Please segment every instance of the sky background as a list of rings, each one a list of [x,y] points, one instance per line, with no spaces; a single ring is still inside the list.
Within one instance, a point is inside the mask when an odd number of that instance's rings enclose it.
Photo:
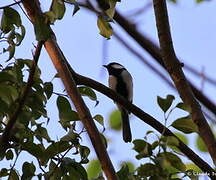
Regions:
[[[117,39],[113,37],[109,40],[105,40],[99,33],[97,26],[97,19],[96,15],[82,8],[75,16],[72,16],[73,6],[67,6],[67,11],[63,20],[57,22],[52,27],[58,42],[64,54],[75,71],[98,81],[106,85],[108,76],[102,65],[115,61],[125,66],[133,77],[134,83],[134,104],[163,123],[163,113],[157,104],[157,96],[164,97],[170,93],[176,97],[175,104],[181,101],[178,94],[172,89],[160,78],[131,53],[121,45]],[[180,1],[176,4],[168,3],[169,16],[173,41],[177,56],[186,64],[190,65],[200,71],[204,68],[205,73],[215,79],[215,62],[216,56],[215,51],[216,33],[216,23],[215,19],[216,11],[216,1],[211,1],[199,4],[196,4],[194,0],[188,1]],[[100,102],[98,106],[94,107],[95,103],[85,98],[92,115],[101,114],[105,117],[106,129],[105,134],[108,138],[112,139],[108,146],[108,150],[111,160],[118,171],[120,162],[125,161],[131,161],[138,165],[143,161],[136,161],[134,157],[137,154],[132,150],[133,144],[127,144],[123,142],[121,132],[116,132],[108,128],[108,122],[109,114],[116,108],[113,102],[102,94],[96,92]],[[136,16],[130,16],[131,12],[145,5],[145,2],[140,0],[135,0],[131,1],[123,1],[117,4],[117,10],[130,20],[136,23],[139,31],[144,33],[158,44],[157,32],[155,25],[154,13],[151,5],[142,15]],[[58,122],[58,111],[56,105],[56,97],[54,94],[47,106],[50,122],[47,127],[50,136],[55,139],[59,139],[66,134]],[[23,24],[25,25],[27,33],[21,47],[17,48],[15,56],[17,58],[21,57],[31,59],[33,47],[32,43],[36,44],[33,28],[27,18],[22,16]],[[53,65],[44,48],[39,61],[39,66],[42,71],[42,79],[45,81],[50,81],[56,73]],[[153,129],[139,120],[135,117],[131,115],[131,126],[133,139],[143,138],[146,132]],[[148,54],[144,51],[130,38],[126,34],[116,22],[112,24],[113,29],[125,38],[130,45],[138,51],[152,64],[161,69]],[[216,103],[215,89],[216,88],[206,83],[203,90],[206,95],[214,102]],[[189,72],[185,71],[187,77],[199,88],[201,87],[201,79],[196,77]],[[178,117],[185,115],[183,111],[177,110],[169,117],[168,124],[169,124]],[[52,81],[55,85],[55,92],[62,92],[63,86],[59,79]],[[194,142],[194,134],[188,135],[190,142],[190,147],[197,152]],[[50,0],[44,0],[41,6],[44,12],[49,8]],[[17,165],[22,164],[27,157],[25,153],[18,159]],[[204,153],[199,154],[211,165],[211,160],[208,155]],[[105,42],[107,46],[107,54],[105,58],[102,51],[102,46]],[[88,137],[84,135],[82,145],[90,144]],[[91,150],[90,159],[96,158],[95,152]],[[6,165],[5,162],[0,162],[0,167]],[[13,7],[22,14],[18,6]],[[99,130],[102,131],[102,127],[98,125]],[[4,2],[9,5],[10,1]],[[162,70],[165,75],[168,74]],[[1,7],[3,2],[0,2]]]

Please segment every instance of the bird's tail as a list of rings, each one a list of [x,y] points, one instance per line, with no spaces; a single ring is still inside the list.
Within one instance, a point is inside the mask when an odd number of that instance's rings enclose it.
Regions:
[[[126,110],[122,108],[121,109],[122,123],[123,135],[123,139],[127,144],[127,142],[131,142],[132,138],[131,129],[130,130],[129,116],[127,110]]]

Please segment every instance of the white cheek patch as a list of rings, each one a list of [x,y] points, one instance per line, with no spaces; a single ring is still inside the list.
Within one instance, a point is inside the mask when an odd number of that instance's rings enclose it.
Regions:
[[[122,69],[125,68],[121,65],[117,64],[113,64],[112,67],[115,69]]]

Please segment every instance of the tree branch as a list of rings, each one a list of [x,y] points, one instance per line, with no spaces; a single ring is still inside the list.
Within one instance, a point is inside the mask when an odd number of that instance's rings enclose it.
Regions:
[[[208,172],[212,179],[216,179],[215,175],[214,177],[213,175],[215,171],[203,160],[186,145],[167,128],[157,120],[153,118],[153,117],[146,113],[138,107],[128,101],[116,93],[116,92],[102,84],[94,80],[78,74],[72,71],[73,76],[75,80],[78,85],[84,85],[92,88],[105,95],[114,101],[120,104],[125,108],[131,112],[141,120],[149,125],[165,136],[172,136],[178,139],[179,143],[178,147],[181,152],[183,153],[193,162],[204,172]]]
[[[137,30],[134,27],[132,23],[131,23],[123,17],[120,13],[116,11],[114,18],[117,22],[133,39],[145,50],[165,69],[166,69],[163,62],[159,47],[148,38],[146,37]],[[216,115],[216,106],[212,101],[196,88],[193,84],[189,82],[190,85],[197,99],[206,107],[215,115]]]
[[[100,162],[103,170],[108,180],[116,180],[118,179],[113,166],[109,157],[106,150],[96,126],[89,111],[89,110],[85,104],[79,92],[68,68],[66,64],[66,60],[57,43],[54,36],[53,36],[44,43],[45,47],[63,83],[67,92],[75,106],[79,116],[83,123],[87,131],[89,136],[97,155]],[[27,12],[33,23],[35,23],[35,19],[40,18],[42,18],[42,12],[40,8],[39,1],[37,0],[33,0],[31,1],[27,0],[23,0],[23,5]]]
[[[26,86],[23,93],[20,98],[18,105],[13,114],[9,120],[2,135],[1,140],[3,143],[7,143],[10,137],[10,132],[11,130],[14,126],[18,117],[18,116],[22,110],[22,109],[24,105],[30,89],[32,86],[34,82],[34,77],[35,71],[39,58],[40,54],[43,44],[43,42],[41,41],[39,41],[36,48],[35,53],[33,56],[32,67],[31,67],[29,75]]]
[[[213,134],[201,110],[201,108],[194,95],[190,86],[187,81],[183,72],[181,68],[181,64],[177,58],[176,57],[172,41],[169,24],[167,9],[166,4],[166,0],[153,0],[157,28],[159,40],[161,48],[161,52],[163,61],[165,66],[173,81],[184,103],[188,104],[191,108],[192,119],[197,126],[198,126],[199,134],[203,140],[214,162],[216,162],[216,142]]]

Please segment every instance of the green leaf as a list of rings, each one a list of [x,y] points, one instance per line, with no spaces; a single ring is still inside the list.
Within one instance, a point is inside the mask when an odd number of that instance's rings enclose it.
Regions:
[[[201,3],[205,1],[206,0],[196,0],[196,3]]]
[[[115,12],[116,1],[115,0],[111,0],[109,1],[110,7],[107,11],[106,9],[106,14],[108,15],[110,19],[113,19]]]
[[[6,168],[2,168],[0,171],[0,177],[3,177],[8,175],[8,170]]]
[[[186,111],[190,113],[191,112],[191,108],[186,104],[182,102],[181,102],[177,104],[176,107],[182,110]]]
[[[40,159],[43,158],[44,154],[44,149],[40,145],[32,143],[33,142],[27,142],[23,144],[22,145],[22,150],[25,150],[26,151],[35,157]]]
[[[115,110],[110,114],[109,119],[109,125],[112,129],[117,131],[121,130],[121,114],[119,110]]]
[[[100,136],[103,143],[106,149],[108,146],[108,144],[105,136],[101,133],[100,132]]]
[[[7,160],[9,160],[13,159],[13,154],[12,150],[9,149],[6,153],[5,157],[6,157]]]
[[[24,179],[29,179],[30,178],[31,179],[34,175],[36,169],[33,163],[24,162],[23,166],[22,167],[22,171],[23,173],[21,178]]]
[[[58,96],[57,101],[57,105],[59,113],[60,122],[61,124],[65,129],[70,128],[70,121],[76,121],[80,120],[79,116],[78,116],[77,112],[73,111],[71,108],[71,106],[69,102],[66,98],[62,96]]]
[[[71,147],[70,143],[65,141],[57,141],[59,142],[55,142],[48,146],[47,149],[46,148],[44,155],[45,153],[45,160],[47,160],[51,158],[60,153],[65,151]]]
[[[158,154],[158,157],[162,157],[163,158],[173,167],[177,169],[177,170],[184,171],[186,170],[186,166],[184,164],[178,156],[170,152],[165,152]]]
[[[179,142],[177,138],[173,136],[167,136],[166,138],[167,142],[166,140],[167,144],[168,145],[175,146],[179,146]]]
[[[198,149],[199,150],[202,152],[208,152],[208,150],[205,144],[202,139],[201,139],[199,135],[197,135],[196,140],[196,146]]]
[[[131,173],[133,173],[135,169],[135,166],[132,162],[128,161],[126,162],[124,162],[120,164],[121,167],[125,166],[125,164],[128,166],[130,174]]]
[[[16,25],[17,27],[21,26],[21,20],[20,16],[18,12],[12,8],[8,7],[4,8],[4,9],[1,21],[1,28],[2,32],[6,34],[7,33],[13,29],[15,27],[12,25]]]
[[[196,172],[201,173],[202,171],[200,168],[193,163],[188,163],[190,164],[186,164],[186,168],[187,170],[191,169]]]
[[[12,169],[10,172],[10,174],[8,180],[19,180],[19,177],[17,172],[15,171],[17,170]]]
[[[40,138],[43,138],[47,140],[47,142],[50,142],[51,140],[49,136],[46,128],[42,127],[40,126],[42,125],[38,125],[36,130],[35,131],[36,137],[41,137],[38,139],[41,141],[43,140],[41,139]]]
[[[21,30],[21,34],[17,33],[15,33],[16,38],[16,42],[15,45],[18,46],[20,45],[25,36],[26,30],[25,32],[25,27],[22,25],[20,26]]]
[[[133,141],[134,146],[133,148],[137,153],[138,151],[138,155],[135,156],[137,157],[135,158],[140,159],[151,156],[152,154],[152,149],[150,144],[145,141],[141,139],[137,139]]]
[[[128,178],[127,178],[129,174],[129,169],[127,165],[128,164],[124,164],[121,168],[117,173],[117,174],[119,178],[119,180],[128,180]]]
[[[189,141],[188,143],[188,139],[184,134],[176,132],[174,134],[182,141],[183,141],[184,144],[188,145]]]
[[[151,176],[155,176],[159,175],[160,171],[160,169],[155,165],[151,163],[147,163],[145,164],[140,166],[137,171],[138,171],[138,175],[142,177],[148,176],[147,177]]]
[[[0,73],[0,83],[9,82],[16,82],[16,78],[11,74],[9,72],[3,71],[1,72]]]
[[[7,60],[5,61],[8,61],[14,57],[15,51],[15,44],[10,44],[7,49],[8,53],[9,51],[9,56]]]
[[[186,117],[179,118],[172,123],[172,127],[176,128],[176,129],[185,133],[189,133],[198,132],[198,129],[196,125],[192,120],[190,116],[186,116]]]
[[[88,177],[90,179],[96,178],[102,171],[100,163],[98,160],[92,160],[88,163],[87,167],[87,171]]]
[[[167,95],[165,99],[160,97],[161,96],[157,96],[157,102],[161,109],[165,112],[169,109],[172,104],[172,103],[175,98],[175,97],[171,95]]]
[[[78,89],[80,93],[82,96],[86,96],[90,98],[91,100],[96,101],[97,101],[96,104],[97,106],[98,103],[96,94],[91,88],[84,86],[80,86],[82,87],[78,87]]]
[[[94,119],[100,124],[103,126],[104,126],[104,119],[102,115],[98,114],[94,116],[93,119]]]
[[[50,98],[53,92],[53,86],[52,82],[45,82],[44,85],[44,92],[45,92],[48,99]]]
[[[51,6],[50,11],[51,11],[55,14],[55,18],[60,20],[61,19],[62,19],[65,13],[65,8],[66,10],[65,5],[63,0],[53,0]]]
[[[177,3],[177,0],[169,0],[170,2]]]
[[[81,146],[79,146],[79,150],[81,158],[80,164],[81,163],[85,164],[89,162],[88,157],[90,153],[90,149],[86,146],[79,145]]]
[[[75,161],[75,160],[68,157],[64,157],[62,161],[61,168],[64,174],[68,174],[66,173],[69,172],[69,175],[67,179],[70,180],[79,180],[77,179],[83,180],[87,180],[88,178],[87,179],[87,174],[85,170],[81,164],[76,162]]]
[[[97,25],[100,31],[100,34],[105,37],[105,38],[110,39],[111,35],[112,37],[113,31],[113,30],[111,26],[108,21],[107,22],[103,16],[98,16]]]
[[[18,96],[18,93],[16,88],[6,84],[2,84],[0,87],[0,99],[4,100],[3,101],[9,105],[14,101],[17,100]]]
[[[36,40],[39,41],[44,41],[48,40],[51,36],[52,35],[52,31],[49,26],[49,25],[45,23],[45,19],[43,18],[38,18],[40,17],[36,18],[36,20],[34,24],[34,29],[36,37]]]

